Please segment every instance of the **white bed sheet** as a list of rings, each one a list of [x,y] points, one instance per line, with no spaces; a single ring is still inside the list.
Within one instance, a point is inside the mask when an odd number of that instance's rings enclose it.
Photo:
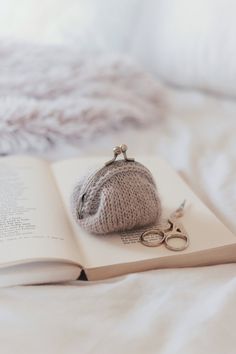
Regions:
[[[199,354],[206,353],[235,353],[236,349],[236,264],[224,265],[200,268],[158,270],[137,274],[133,274],[100,282],[75,282],[66,285],[32,286],[0,289],[0,350],[1,354],[16,353],[48,353],[52,354],[69,353],[94,353],[98,354],[123,353]],[[168,159],[204,201],[231,230],[236,234],[236,144],[235,140],[236,124],[236,103],[203,96],[198,94],[169,92],[168,117],[161,124],[146,131],[126,131],[102,138],[88,145],[80,154],[87,153],[104,154],[115,143],[126,142],[130,148],[130,154],[145,153],[158,154]],[[66,156],[76,154],[75,150],[64,147],[61,152]]]

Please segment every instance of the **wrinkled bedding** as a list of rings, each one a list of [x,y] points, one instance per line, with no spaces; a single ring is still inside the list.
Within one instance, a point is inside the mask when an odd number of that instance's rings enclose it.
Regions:
[[[98,354],[123,353],[199,354],[206,353],[235,353],[236,299],[236,264],[223,265],[199,268],[156,270],[138,274],[133,274],[100,282],[84,282],[78,281],[64,285],[32,286],[0,289],[0,333],[1,353],[51,353],[94,353]],[[105,154],[115,143],[126,142],[134,153],[158,154],[168,160],[176,168],[191,187],[229,228],[236,234],[236,144],[235,140],[236,122],[236,103],[200,94],[168,91],[168,111],[166,119],[153,128],[142,130],[127,130],[101,137],[94,141],[82,150],[79,154]],[[73,148],[66,146],[57,155],[70,156],[77,153]]]

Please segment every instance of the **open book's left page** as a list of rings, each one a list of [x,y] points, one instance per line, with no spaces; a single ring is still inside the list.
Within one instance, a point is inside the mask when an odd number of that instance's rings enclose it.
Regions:
[[[62,261],[80,264],[79,250],[74,240],[71,227],[65,213],[63,204],[50,170],[49,164],[45,161],[29,157],[5,157],[0,159],[0,267],[21,263],[36,261],[50,260],[55,261]]]

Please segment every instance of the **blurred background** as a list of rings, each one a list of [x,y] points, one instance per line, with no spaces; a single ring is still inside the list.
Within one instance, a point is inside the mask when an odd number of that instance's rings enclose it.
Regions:
[[[134,0],[46,0],[39,1],[34,0],[0,0],[0,36],[44,44],[71,44],[84,50],[120,53],[133,57],[149,71],[171,84],[187,87],[198,88],[223,94],[236,95],[235,72],[235,16],[236,6],[235,1],[231,0]]]

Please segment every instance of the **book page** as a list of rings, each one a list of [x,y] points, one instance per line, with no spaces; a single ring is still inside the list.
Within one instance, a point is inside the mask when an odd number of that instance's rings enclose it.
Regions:
[[[214,215],[198,198],[172,168],[165,161],[156,158],[142,157],[136,159],[150,169],[156,181],[157,186],[162,203],[164,218],[168,216],[185,200],[187,201],[186,210],[184,216],[180,220],[184,227],[188,233],[190,240],[190,245],[186,250],[179,252],[174,252],[168,249],[163,245],[156,247],[145,247],[138,241],[142,232],[139,231],[133,234],[125,233],[109,235],[93,235],[86,232],[79,227],[71,215],[70,204],[70,196],[75,185],[80,178],[88,171],[104,165],[104,161],[110,160],[108,156],[103,158],[81,158],[64,161],[53,164],[52,168],[64,201],[80,250],[83,253],[84,261],[83,265],[88,268],[148,260],[163,257],[168,257],[187,254],[213,248],[234,244],[236,243],[236,238]]]
[[[0,159],[0,266],[5,266],[9,264],[16,264],[22,262],[27,262],[46,259],[78,262],[78,252],[71,228],[67,218],[65,210],[53,176],[51,173],[50,166],[47,162],[36,158],[11,156],[13,157],[5,157]]]

